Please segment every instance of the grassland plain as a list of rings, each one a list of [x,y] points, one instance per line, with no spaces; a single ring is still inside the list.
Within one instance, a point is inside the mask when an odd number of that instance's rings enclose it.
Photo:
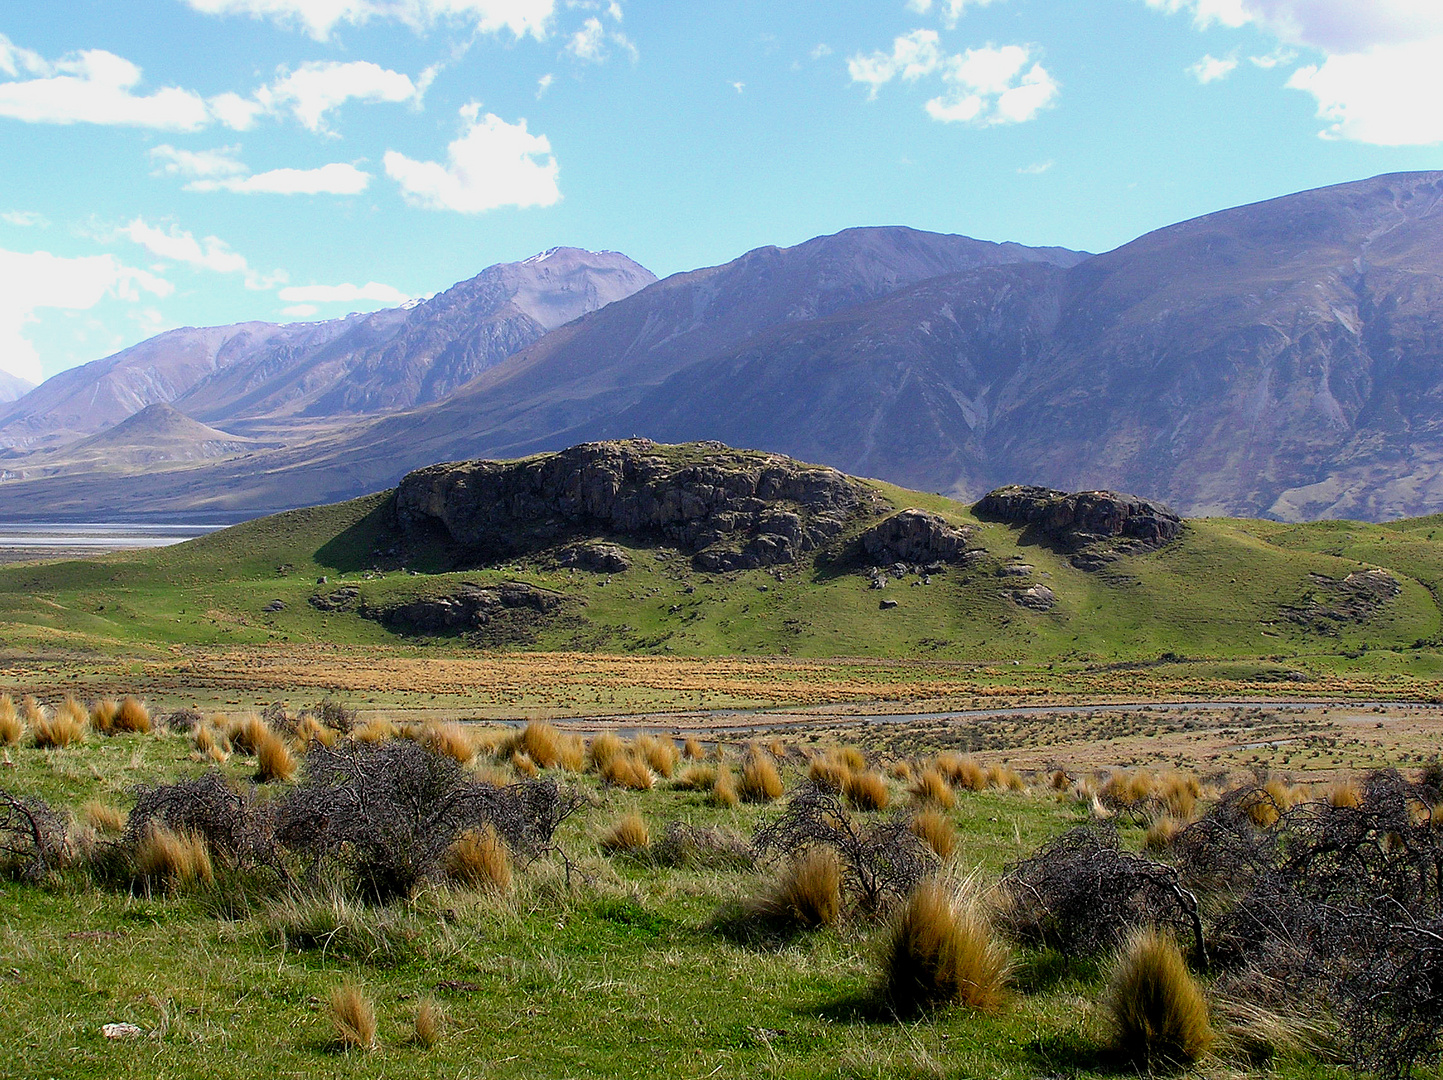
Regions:
[[[651,790],[631,791],[601,783],[594,772],[547,771],[588,798],[555,837],[558,854],[519,866],[514,889],[503,895],[437,882],[389,905],[374,905],[340,891],[288,893],[271,879],[233,875],[169,892],[93,882],[78,866],[37,881],[5,880],[0,886],[0,1037],[7,1075],[22,1077],[438,1076],[487,1077],[691,1076],[1004,1077],[1112,1075],[1100,966],[1022,948],[1002,1006],[989,1012],[952,1006],[899,1021],[875,999],[886,923],[859,913],[822,930],[751,944],[720,931],[717,913],[766,889],[771,868],[704,860],[674,866],[646,849],[607,855],[601,840],[618,819],[636,813],[659,838],[673,821],[743,841],[783,805],[714,806],[704,791],[687,789],[679,767],[675,784],[658,775]],[[90,739],[58,751],[18,744],[7,751],[6,789],[41,797],[72,814],[74,842],[96,852],[106,844],[82,823],[102,820],[93,803],[128,811],[138,785],[199,775],[216,765],[196,754],[193,734],[160,731]],[[942,813],[958,836],[950,871],[994,882],[1003,868],[1094,813],[1087,792],[1055,791],[1042,773],[1024,790],[962,790]],[[379,1024],[376,1050],[345,1049],[327,1017],[327,1000],[342,985],[355,985],[375,1006]],[[867,755],[896,808],[908,804],[903,765],[920,770],[930,758],[924,739],[913,756]],[[775,754],[790,793],[832,744],[822,740],[805,752],[792,741],[754,752]],[[1328,1059],[1285,1049],[1267,1060],[1270,1074],[1283,1078],[1339,1075]],[[1236,1075],[1257,1065],[1255,1050],[1225,1036],[1222,1048],[1200,1068],[1203,1075]],[[473,728],[479,774],[497,778],[510,753],[504,734]],[[247,784],[256,762],[238,750],[218,766],[235,784]],[[420,1039],[414,1017],[439,1004],[441,1035]],[[141,1035],[115,1041],[100,1032],[107,1023],[134,1023]],[[1143,829],[1123,824],[1125,843],[1139,846]],[[735,764],[744,748],[726,742],[719,755]],[[883,821],[890,811],[856,812],[861,821]],[[276,798],[287,785],[268,785],[260,797]]]

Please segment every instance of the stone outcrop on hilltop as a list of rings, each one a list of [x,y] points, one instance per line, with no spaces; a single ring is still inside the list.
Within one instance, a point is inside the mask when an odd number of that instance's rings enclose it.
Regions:
[[[1159,548],[1177,537],[1183,523],[1167,506],[1126,494],[1107,491],[1065,492],[1037,486],[1012,485],[992,490],[974,505],[974,512],[981,517],[1034,527],[1059,548],[1073,553],[1072,563],[1082,569],[1097,569],[1121,555]]]
[[[483,559],[545,549],[583,535],[603,534],[655,540],[687,551],[698,570],[727,571],[787,564],[839,537],[850,520],[872,508],[875,497],[856,481],[832,468],[807,465],[780,455],[734,449],[712,442],[665,446],[643,439],[583,444],[560,452],[514,461],[471,461],[436,465],[407,474],[397,489],[395,507],[398,524],[408,537],[419,539],[441,534],[453,544]]]
[[[964,562],[967,552],[967,540],[970,530],[952,525],[937,514],[913,508],[908,508],[886,518],[863,532],[858,539],[864,553],[875,564],[886,565],[900,563],[922,565]]]

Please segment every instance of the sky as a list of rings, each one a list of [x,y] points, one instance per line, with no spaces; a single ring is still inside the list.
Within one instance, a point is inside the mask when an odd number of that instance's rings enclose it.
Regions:
[[[852,226],[894,224],[990,239],[1104,252],[1155,228],[1217,209],[1392,171],[1443,169],[1443,3],[1433,0],[291,0],[51,0],[0,5],[0,369],[34,382],[177,326],[332,318],[433,294],[490,266],[563,245],[624,252],[660,276],[726,261],[759,245],[789,245]]]

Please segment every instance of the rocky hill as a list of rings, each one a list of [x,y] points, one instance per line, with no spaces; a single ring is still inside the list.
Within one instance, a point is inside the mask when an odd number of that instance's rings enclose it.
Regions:
[[[0,369],[0,404],[16,400],[33,389],[35,384]]]

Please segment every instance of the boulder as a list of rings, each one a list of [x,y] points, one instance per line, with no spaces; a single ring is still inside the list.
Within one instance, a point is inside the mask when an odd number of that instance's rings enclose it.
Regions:
[[[421,595],[396,599],[380,605],[362,605],[359,615],[379,622],[388,629],[405,634],[434,635],[451,634],[482,629],[515,611],[541,616],[552,616],[565,604],[567,597],[562,594],[523,583],[507,583],[485,587],[472,583],[464,583],[449,594]]]
[[[1175,539],[1181,530],[1181,519],[1164,505],[1130,495],[1107,491],[1065,492],[1036,486],[1012,485],[992,490],[974,505],[974,512],[981,517],[1034,528],[1060,549],[1073,554],[1072,563],[1084,570],[1097,570],[1119,556],[1158,548]]]
[[[958,563],[963,562],[967,554],[966,541],[970,530],[954,526],[938,515],[915,508],[908,508],[890,516],[863,532],[859,538],[863,551],[876,565]]]
[[[631,566],[630,558],[624,550],[617,545],[604,543],[582,543],[565,547],[558,553],[557,564],[563,567],[574,567],[600,573],[619,573],[629,570]]]

